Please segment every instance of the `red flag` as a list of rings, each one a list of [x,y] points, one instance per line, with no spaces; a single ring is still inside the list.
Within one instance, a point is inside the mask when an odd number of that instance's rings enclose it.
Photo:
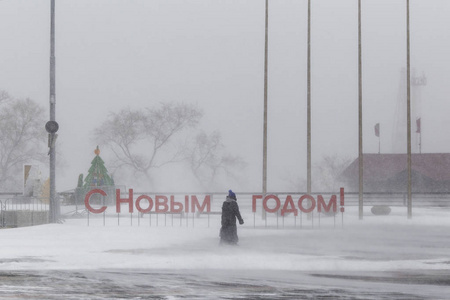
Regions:
[[[419,119],[416,119],[416,127],[417,125],[416,133],[421,133],[421,118],[417,118]]]
[[[380,124],[378,123],[374,126],[375,134],[378,138],[380,135]]]

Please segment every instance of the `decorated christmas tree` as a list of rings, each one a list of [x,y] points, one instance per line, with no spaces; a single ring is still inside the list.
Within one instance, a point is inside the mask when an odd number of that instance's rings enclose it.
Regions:
[[[104,162],[99,155],[100,151],[98,145],[94,152],[96,155],[94,159],[92,160],[90,168],[87,175],[84,180],[84,188],[89,189],[93,187],[102,186],[114,186],[114,182],[112,178],[108,174],[108,172],[104,164]]]

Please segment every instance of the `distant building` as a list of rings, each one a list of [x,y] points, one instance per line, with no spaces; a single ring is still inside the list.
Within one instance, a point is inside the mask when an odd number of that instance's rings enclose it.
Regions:
[[[407,154],[363,154],[363,192],[406,192],[408,175],[407,166]],[[450,192],[450,153],[422,153],[424,154],[413,153],[411,156],[411,168],[412,192],[426,193],[427,192]],[[357,157],[342,173],[342,177],[347,191],[359,191],[359,165]]]

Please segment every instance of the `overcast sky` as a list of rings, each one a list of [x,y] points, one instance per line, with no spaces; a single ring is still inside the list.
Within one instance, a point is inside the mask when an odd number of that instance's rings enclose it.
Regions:
[[[57,145],[63,167],[57,170],[57,191],[75,188],[79,173],[87,173],[97,143],[92,140],[92,130],[104,121],[109,112],[127,107],[142,108],[166,101],[196,103],[205,113],[201,126],[207,131],[220,130],[229,152],[244,158],[249,163],[239,190],[260,191],[262,181],[262,147],[264,40],[264,0],[56,0],[56,118],[61,127]],[[357,0],[312,0],[312,163],[320,160],[323,155],[338,155],[356,159],[358,150],[357,7]],[[306,52],[307,0],[271,0],[269,4],[269,117],[268,190],[293,190],[292,182],[306,177]],[[401,70],[406,67],[406,0],[362,0],[364,152],[378,152],[378,142],[373,128],[376,123],[381,123],[381,152],[394,152],[393,136],[400,113],[397,105],[407,94],[401,83]],[[414,115],[422,119],[422,152],[450,152],[449,113],[450,27],[450,0],[411,0],[411,65],[417,75],[426,74],[427,86],[413,87]],[[0,0],[0,88],[19,98],[28,97],[49,108],[49,62],[50,0]],[[170,182],[160,188],[173,189],[176,183]],[[107,157],[106,149],[101,155]]]

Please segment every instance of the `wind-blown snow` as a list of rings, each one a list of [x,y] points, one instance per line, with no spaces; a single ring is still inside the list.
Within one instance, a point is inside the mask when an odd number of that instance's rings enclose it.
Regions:
[[[67,219],[64,223],[0,230],[0,272],[13,271],[84,271],[111,270],[157,272],[161,270],[165,272],[205,274],[241,274],[253,274],[249,277],[273,281],[274,275],[282,286],[289,274],[315,274],[314,280],[325,282],[331,275],[334,283],[347,276],[356,276],[351,282],[374,273],[389,277],[393,274],[429,274],[445,280],[450,279],[450,234],[448,229],[450,225],[450,212],[449,208],[415,209],[411,221],[406,218],[406,208],[394,208],[390,216],[374,216],[366,213],[364,220],[358,220],[356,209],[348,209],[344,216],[344,224],[331,222],[324,217],[319,228],[317,223],[313,229],[305,218],[303,227],[267,228],[263,226],[253,227],[250,215],[246,216],[246,224],[237,228],[240,239],[239,246],[218,246],[219,216],[211,217],[209,228],[204,215],[196,221],[195,227],[160,222],[158,226],[141,221],[138,227],[135,219],[132,226],[123,219],[118,227],[116,219],[107,219],[104,227],[103,220],[91,218],[88,226],[87,219]],[[449,290],[445,283],[432,288],[434,297]]]

